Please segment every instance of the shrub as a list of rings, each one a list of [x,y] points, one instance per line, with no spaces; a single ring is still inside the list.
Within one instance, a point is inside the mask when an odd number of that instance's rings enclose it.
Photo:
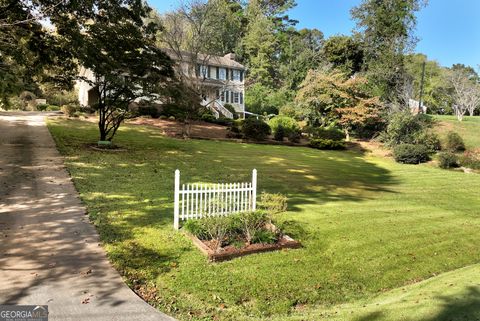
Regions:
[[[264,229],[266,224],[270,221],[266,213],[262,211],[256,211],[254,212],[240,213],[239,218],[241,225],[242,233],[248,243],[251,244],[255,236],[259,231]]]
[[[388,146],[393,147],[400,144],[415,144],[419,135],[432,125],[432,120],[429,116],[422,114],[415,115],[408,111],[403,111],[401,112],[397,112],[391,115],[385,131],[380,134],[380,140]]]
[[[462,138],[458,133],[450,131],[447,135],[446,139],[445,144],[446,149],[452,151],[456,152],[457,151],[463,151],[465,150],[465,146],[464,142]]]
[[[70,117],[74,117],[76,112],[77,112],[78,107],[72,104],[69,104],[61,106],[61,110],[66,116]]]
[[[37,110],[40,111],[46,111],[49,106],[48,104],[38,104],[36,107]]]
[[[162,105],[162,110],[160,114],[167,116],[170,120],[171,116],[174,119],[184,119],[186,115],[186,112],[184,108],[175,104],[166,104]],[[198,117],[201,115],[195,115]]]
[[[460,164],[465,167],[473,169],[480,169],[480,150],[476,150],[466,151],[460,156],[459,161]]]
[[[457,156],[453,153],[449,151],[445,152],[442,152],[438,154],[439,166],[441,168],[446,169],[459,166],[458,165],[458,161]]]
[[[225,105],[224,103],[224,107],[232,113],[234,117],[234,119],[238,119],[238,115],[234,107],[230,104],[226,103]]]
[[[172,121],[176,120],[175,116],[170,116],[169,115],[168,120],[172,120]]]
[[[269,125],[260,119],[252,118],[248,118],[243,121],[241,128],[243,134],[245,138],[249,139],[253,139],[258,141],[265,140],[271,132]]]
[[[397,162],[407,164],[418,164],[429,160],[429,156],[428,149],[423,145],[405,144],[401,144],[394,147],[393,154],[394,158]]]
[[[48,108],[47,106],[46,111],[59,111],[60,109],[60,107],[56,105],[48,105]]]
[[[137,111],[137,115],[142,116],[149,116],[153,118],[158,118],[160,115],[160,113],[157,107],[151,106],[139,106]]]
[[[219,250],[227,238],[230,231],[231,224],[231,220],[229,217],[220,216],[216,217],[209,217],[201,219],[201,223],[206,234],[209,239],[216,241],[216,250]]]
[[[285,136],[292,132],[296,132],[300,131],[300,127],[295,119],[291,117],[285,116],[276,116],[271,119],[268,122],[268,123],[275,137],[277,130],[282,130]]]
[[[211,113],[203,113],[201,116],[201,120],[207,122],[214,123],[216,120],[215,116]]]
[[[324,139],[338,141],[343,141],[346,137],[344,132],[337,128],[333,127],[309,127],[305,128],[305,130],[312,138],[317,139]]]
[[[262,192],[260,196],[260,199],[259,206],[266,211],[271,214],[275,214],[279,213],[284,212],[287,210],[287,198],[285,195],[278,193],[270,193]]]
[[[292,132],[289,132],[287,136],[289,141],[293,143],[297,143],[301,141],[300,140],[302,136],[300,131],[296,131]]]
[[[417,144],[424,145],[430,153],[434,153],[440,150],[441,150],[441,143],[439,138],[438,135],[430,131],[424,131],[420,133],[415,142]]]
[[[279,125],[274,132],[274,139],[277,141],[283,141],[286,133],[285,132],[285,128],[281,125]]]
[[[252,239],[252,243],[254,243],[273,244],[277,242],[278,238],[278,234],[272,231],[268,230],[259,230],[254,233],[254,235]]]
[[[202,240],[204,240],[208,238],[208,234],[204,225],[202,219],[198,220],[187,220],[183,226],[184,229],[193,235]]]
[[[325,150],[341,150],[346,148],[345,142],[344,141],[328,139],[311,139],[308,145],[312,148],[320,149]]]

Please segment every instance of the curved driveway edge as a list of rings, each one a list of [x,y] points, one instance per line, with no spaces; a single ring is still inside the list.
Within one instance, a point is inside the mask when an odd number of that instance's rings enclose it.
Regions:
[[[59,154],[44,121],[45,114],[39,113],[0,113],[0,304],[16,304],[49,305],[49,321],[87,321],[175,320],[147,304],[126,286],[118,273],[109,263],[101,246],[94,226],[89,222],[88,217],[70,178],[63,165],[63,159]]]

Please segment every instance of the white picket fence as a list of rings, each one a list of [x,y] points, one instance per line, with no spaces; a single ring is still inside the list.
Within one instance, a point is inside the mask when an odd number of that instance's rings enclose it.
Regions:
[[[175,172],[174,197],[174,228],[179,230],[180,220],[196,219],[211,216],[224,216],[235,213],[254,211],[256,210],[257,181],[257,170],[253,169],[251,182],[229,183],[205,184],[182,184],[180,189],[180,172],[177,168]]]

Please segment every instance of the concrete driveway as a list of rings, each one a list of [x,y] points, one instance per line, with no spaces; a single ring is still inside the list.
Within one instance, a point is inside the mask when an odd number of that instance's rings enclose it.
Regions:
[[[28,304],[49,306],[49,320],[67,321],[108,320],[128,321],[135,320],[173,320],[150,306],[138,297],[124,284],[119,274],[111,267],[101,246],[94,226],[90,224],[85,210],[71,181],[44,121],[45,113],[14,113],[0,113],[0,304]]]

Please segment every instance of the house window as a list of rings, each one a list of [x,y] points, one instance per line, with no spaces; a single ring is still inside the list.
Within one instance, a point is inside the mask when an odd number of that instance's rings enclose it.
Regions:
[[[226,69],[224,68],[218,68],[219,70],[219,79],[222,80],[226,80]]]
[[[202,65],[200,67],[200,76],[205,79],[206,78],[208,78],[208,66]]]
[[[241,77],[240,74],[241,74],[240,70],[232,70],[232,77],[234,81],[241,81]]]
[[[220,98],[221,102],[225,102],[225,91],[222,91],[220,94]]]
[[[217,67],[211,66],[210,69],[210,78],[214,79],[218,79],[218,74]]]
[[[234,103],[238,104],[240,101],[239,95],[240,96],[238,92],[235,92],[233,95],[233,103]]]

